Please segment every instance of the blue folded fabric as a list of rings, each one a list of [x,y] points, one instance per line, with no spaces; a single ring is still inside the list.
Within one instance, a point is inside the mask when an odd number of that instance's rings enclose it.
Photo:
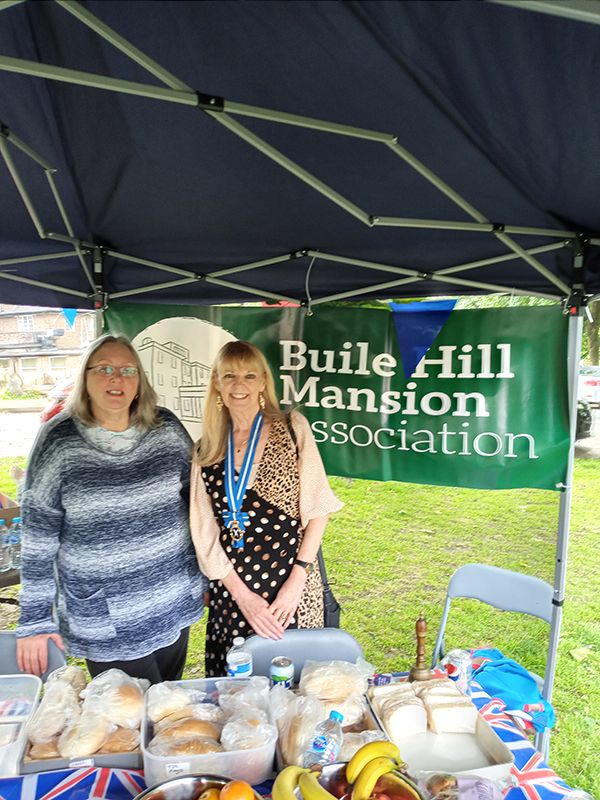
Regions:
[[[473,676],[476,681],[490,696],[499,698],[505,703],[507,710],[521,710],[530,715],[532,723],[537,731],[542,731],[553,726],[555,722],[555,713],[552,705],[543,698],[534,679],[525,668],[515,661],[507,658],[497,649],[480,649],[471,651],[474,659],[482,658],[491,659],[479,667],[473,670]],[[530,710],[529,705],[543,704],[543,710]]]

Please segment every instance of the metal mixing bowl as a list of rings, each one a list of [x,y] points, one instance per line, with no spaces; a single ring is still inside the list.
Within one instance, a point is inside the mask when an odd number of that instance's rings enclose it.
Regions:
[[[204,791],[211,788],[221,788],[232,779],[227,777],[212,775],[189,775],[166,781],[146,790],[138,795],[134,800],[197,800]],[[256,800],[264,799],[254,790]]]

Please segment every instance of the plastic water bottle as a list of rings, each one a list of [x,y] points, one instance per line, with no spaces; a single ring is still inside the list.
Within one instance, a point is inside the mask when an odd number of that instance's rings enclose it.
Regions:
[[[5,524],[4,520],[0,520],[0,572],[4,572],[10,570],[9,535],[9,530]]]
[[[10,568],[18,570],[21,564],[21,539],[22,531],[21,518],[19,517],[15,517],[9,531],[9,552]]]
[[[333,710],[330,714],[329,718],[317,726],[312,736],[311,741],[304,755],[303,762],[303,767],[307,768],[316,764],[325,765],[336,761],[343,739],[342,725],[343,715],[337,711]]]
[[[250,650],[246,645],[244,637],[236,637],[233,641],[233,645],[226,655],[227,669],[227,673],[229,677],[249,677],[252,675],[253,665],[252,654]]]

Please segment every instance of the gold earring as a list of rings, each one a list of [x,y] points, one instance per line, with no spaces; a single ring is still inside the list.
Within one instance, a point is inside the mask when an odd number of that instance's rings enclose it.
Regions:
[[[266,407],[266,402],[264,397],[262,393],[260,393],[259,396],[259,404],[261,409],[264,410]]]
[[[222,398],[220,394],[217,394],[216,401],[216,406],[218,411],[221,412],[224,404]]]

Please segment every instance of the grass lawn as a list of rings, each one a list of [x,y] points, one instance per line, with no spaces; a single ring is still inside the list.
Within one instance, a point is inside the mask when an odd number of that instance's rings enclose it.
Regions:
[[[525,489],[497,492],[332,478],[331,485],[346,507],[331,518],[325,536],[324,553],[334,591],[343,606],[342,626],[360,640],[367,658],[381,671],[407,670],[415,660],[415,620],[423,610],[429,626],[425,652],[431,656],[448,580],[455,568],[470,562],[481,562],[534,575],[553,583],[559,493]],[[550,765],[570,784],[600,798],[600,694],[597,689],[600,670],[600,531],[600,461],[578,460],[575,469],[566,596],[553,700],[558,719],[551,740]],[[473,601],[454,601],[446,636],[447,648],[493,645],[531,670],[543,674],[548,640],[548,626],[541,621],[489,609]],[[193,627],[185,678],[203,674],[204,626],[202,622]],[[0,491],[15,493],[7,471],[13,463],[23,463],[23,459],[0,459]],[[585,647],[581,661],[571,653]]]

